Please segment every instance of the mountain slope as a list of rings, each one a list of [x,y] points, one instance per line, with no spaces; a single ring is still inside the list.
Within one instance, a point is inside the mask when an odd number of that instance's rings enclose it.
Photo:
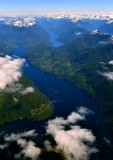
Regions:
[[[22,27],[15,26],[4,24],[0,24],[0,32],[2,35],[8,39],[9,39],[9,42],[13,42],[13,45],[23,45],[29,47],[27,46],[32,46],[44,43],[48,43],[49,36],[47,32],[42,28],[38,25],[34,25],[29,27],[24,27],[26,26]]]

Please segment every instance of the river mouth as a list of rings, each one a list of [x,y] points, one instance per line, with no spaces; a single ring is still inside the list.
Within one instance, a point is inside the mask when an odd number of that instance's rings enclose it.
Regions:
[[[50,119],[54,119],[56,117],[62,117],[66,118],[71,112],[76,111],[77,111],[78,107],[84,106],[85,107],[91,110],[94,114],[88,115],[86,121],[82,122],[81,121],[79,125],[83,128],[91,129],[93,133],[96,137],[97,148],[99,149],[99,160],[105,160],[110,159],[112,160],[111,136],[109,132],[108,128],[106,124],[106,120],[105,118],[99,109],[99,108],[94,100],[93,100],[82,91],[69,82],[68,81],[59,79],[55,76],[44,72],[38,68],[34,66],[28,62],[25,63],[27,64],[23,69],[23,73],[33,81],[36,86],[41,91],[47,96],[48,96],[55,106],[55,110],[53,115],[48,119],[43,121],[37,122],[38,121],[28,120],[20,120],[0,126],[0,130],[1,132],[5,132],[7,134],[14,132],[21,132],[35,129],[38,133],[40,136],[40,142],[42,141],[44,137],[40,135],[45,135],[45,126],[48,120]],[[26,49],[23,47],[15,47],[12,52],[10,56],[24,57],[24,53]]]

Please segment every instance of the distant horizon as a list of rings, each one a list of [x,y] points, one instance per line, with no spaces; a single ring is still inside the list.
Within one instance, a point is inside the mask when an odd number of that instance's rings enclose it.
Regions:
[[[72,11],[68,12],[0,12],[0,16],[30,16],[31,14],[31,16],[46,15],[67,15],[65,14],[70,15],[76,14],[80,15],[78,14],[82,15],[89,14],[90,15],[95,14],[99,15],[98,14],[102,15],[100,14],[105,14],[110,15],[108,14],[113,14],[113,11],[108,12],[106,11],[102,12],[104,11],[95,12],[97,11],[78,11],[72,12],[74,11],[70,12]]]

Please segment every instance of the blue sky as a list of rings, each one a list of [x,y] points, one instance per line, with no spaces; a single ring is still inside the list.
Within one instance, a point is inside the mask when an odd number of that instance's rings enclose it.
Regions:
[[[0,12],[59,12],[80,11],[113,11],[113,0],[0,0]]]

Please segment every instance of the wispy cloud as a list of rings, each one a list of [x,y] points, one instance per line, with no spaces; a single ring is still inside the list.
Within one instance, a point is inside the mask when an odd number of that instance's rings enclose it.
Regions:
[[[21,92],[22,95],[24,95],[28,93],[33,93],[34,92],[34,88],[30,86],[27,87],[22,91]]]
[[[93,115],[94,113],[94,112],[85,107],[81,106],[83,107],[79,107],[77,111],[78,111],[78,113],[84,116],[87,115]]]
[[[8,142],[17,141],[19,139],[28,137],[32,137],[37,135],[35,132],[35,130],[32,130],[24,132],[20,133],[15,134],[17,133],[13,133],[9,135],[5,135],[4,139],[6,139],[4,140]]]

